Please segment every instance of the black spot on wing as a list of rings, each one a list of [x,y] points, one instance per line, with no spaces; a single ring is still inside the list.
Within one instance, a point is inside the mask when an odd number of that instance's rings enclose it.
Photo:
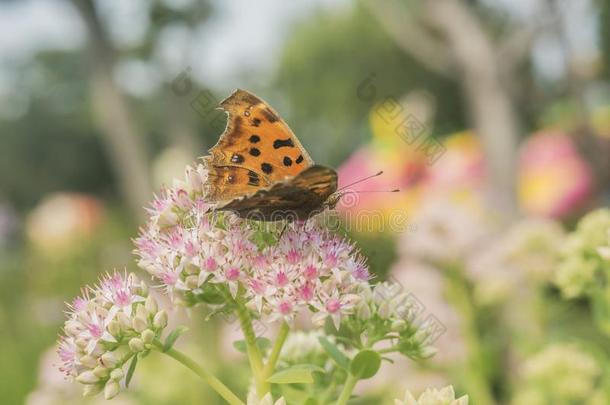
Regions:
[[[288,167],[289,166],[291,166],[293,162],[292,163],[292,159],[288,156],[285,156],[283,159],[283,164]]]
[[[279,117],[270,110],[271,109],[266,108],[262,110],[262,114],[264,115],[268,122],[273,123],[279,120]]]
[[[261,121],[259,118],[254,118],[251,122],[254,127],[258,127],[260,125]]]
[[[251,148],[249,151],[250,155],[257,157],[258,156],[261,154],[260,150],[256,148]]]
[[[292,139],[288,138],[289,139],[283,140],[278,139],[274,141],[273,145],[274,149],[278,149],[282,147],[294,147],[294,143],[293,143]]]
[[[296,160],[296,163],[299,164],[304,160],[303,156],[301,155],[300,154]]]
[[[258,135],[254,134],[250,136],[249,141],[252,143],[258,143],[260,141],[260,137]]]
[[[273,171],[273,167],[268,163],[262,163],[261,165],[261,169],[264,173],[269,174]]]
[[[260,184],[260,179],[258,175],[254,172],[253,171],[249,171],[248,174],[248,184],[254,186],[259,186]]]

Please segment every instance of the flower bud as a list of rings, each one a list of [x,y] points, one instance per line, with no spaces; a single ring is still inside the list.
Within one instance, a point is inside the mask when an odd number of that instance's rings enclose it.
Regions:
[[[102,366],[98,366],[93,369],[93,374],[102,379],[107,378],[110,372],[111,371],[107,368]]]
[[[83,384],[94,384],[98,382],[100,378],[96,376],[91,370],[83,372],[76,377],[76,381],[77,381]]]
[[[147,325],[146,321],[139,317],[135,317],[132,322],[132,326],[137,332],[141,332],[146,329]]]
[[[89,355],[84,355],[86,356],[83,356],[79,359],[80,363],[89,368],[93,368],[97,366],[97,362],[95,358]]]
[[[200,268],[199,267],[194,265],[191,263],[190,263],[186,265],[184,270],[186,274],[192,275],[196,275],[199,274],[200,270]]]
[[[108,332],[114,337],[116,337],[120,335],[121,331],[121,326],[119,322],[117,321],[111,321],[108,325]]]
[[[128,344],[131,351],[136,352],[140,352],[144,350],[144,343],[142,339],[138,338],[131,338]]]
[[[117,364],[119,361],[119,359],[115,353],[116,352],[106,352],[101,356],[100,360],[100,364],[105,367],[108,368],[114,368]]]
[[[145,308],[148,312],[149,314],[153,314],[157,312],[158,310],[158,306],[156,300],[152,297],[154,296],[148,296],[145,302]]]
[[[106,384],[104,388],[104,397],[107,401],[113,398],[119,394],[120,388],[119,383],[115,381],[111,380],[109,380]]]
[[[392,331],[396,332],[400,332],[403,331],[406,326],[406,322],[404,320],[400,319],[399,319],[392,322],[391,327]]]
[[[103,385],[99,384],[88,384],[90,385],[85,385],[83,391],[83,396],[87,397],[94,396],[101,392],[103,388]]]
[[[131,326],[131,321],[129,317],[126,313],[121,311],[117,314],[117,318],[120,324],[121,328],[126,329],[130,329],[132,325]]]
[[[390,305],[388,302],[384,302],[379,305],[378,310],[378,315],[383,319],[388,319],[391,314],[391,310]]]
[[[124,377],[124,373],[122,369],[120,368],[115,368],[110,374],[110,380],[119,381]]]
[[[178,215],[172,211],[172,207],[170,206],[160,213],[157,224],[161,228],[167,228],[175,225],[178,223],[179,219]]]
[[[89,342],[85,339],[84,338],[80,338],[76,340],[75,343],[79,348],[84,349],[86,348]]]
[[[413,337],[413,339],[417,342],[422,343],[426,341],[428,339],[429,335],[428,331],[424,328],[420,328],[415,334]]]
[[[132,322],[132,326],[136,331],[140,333],[146,329],[148,325],[148,314],[145,309],[143,305],[139,305],[136,310],[136,315],[133,320]]]
[[[420,355],[422,359],[427,359],[435,355],[438,351],[438,349],[434,347],[430,346],[426,346],[422,351]]]
[[[151,344],[153,341],[155,337],[155,333],[151,330],[150,329],[146,329],[146,330],[142,332],[141,336],[144,343],[147,344]]]
[[[194,289],[198,288],[199,284],[199,277],[196,275],[193,275],[186,277],[185,281],[186,287],[190,289]]]
[[[166,327],[168,322],[168,316],[166,311],[165,310],[161,310],[154,316],[153,323],[154,327],[158,329],[162,329]]]
[[[371,315],[371,311],[369,306],[367,302],[362,301],[360,305],[358,306],[357,315],[361,320],[366,320],[370,319]]]

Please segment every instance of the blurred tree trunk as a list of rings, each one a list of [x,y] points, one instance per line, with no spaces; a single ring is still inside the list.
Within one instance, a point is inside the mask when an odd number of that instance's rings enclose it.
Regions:
[[[120,192],[134,215],[141,221],[144,217],[144,212],[142,208],[151,197],[151,183],[145,144],[129,109],[127,100],[114,81],[112,76],[114,63],[113,48],[103,29],[92,0],[71,0],[79,12],[87,28],[90,39],[90,50],[92,58],[91,75],[91,100],[94,118],[107,149],[119,184]]]
[[[594,171],[598,190],[603,191],[610,181],[610,142],[595,134],[589,119],[591,112],[586,99],[586,84],[589,78],[583,76],[582,69],[578,68],[575,53],[570,45],[569,37],[562,14],[563,6],[560,0],[546,0],[549,11],[554,17],[553,31],[560,45],[565,67],[565,79],[566,91],[575,104],[577,123],[575,130],[576,140],[583,154],[588,157],[588,162]],[[610,0],[602,2],[600,13],[601,18],[610,10]],[[610,40],[602,35],[601,40],[602,46],[607,45]],[[603,27],[609,23],[601,19],[600,26],[603,35]],[[609,9],[605,12],[603,6]]]
[[[502,81],[501,61],[497,56],[494,43],[466,4],[458,0],[436,0],[427,3],[429,18],[444,35],[454,56],[476,133],[480,136],[486,154],[492,190],[491,195],[494,205],[510,215],[517,214],[516,187],[517,159],[517,148],[520,135],[517,115],[513,103],[505,85]]]
[[[439,0],[410,3],[408,8],[404,3],[388,0],[374,2],[365,0],[364,3],[400,47],[432,71],[461,82],[473,127],[482,142],[486,155],[489,172],[488,184],[491,202],[510,218],[518,213],[516,193],[517,149],[520,133],[520,127],[513,100],[505,84],[510,83],[514,66],[529,50],[528,43],[533,33],[522,31],[501,47],[494,43],[490,34],[485,31],[478,18],[466,2],[459,0]],[[506,60],[509,53],[514,60]]]

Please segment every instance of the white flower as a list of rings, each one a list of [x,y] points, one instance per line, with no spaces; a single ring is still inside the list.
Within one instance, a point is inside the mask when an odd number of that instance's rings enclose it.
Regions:
[[[416,401],[415,397],[407,390],[403,401],[396,399],[394,400],[395,405],[468,405],[468,394],[456,399],[453,387],[450,385],[441,389],[427,388]]]

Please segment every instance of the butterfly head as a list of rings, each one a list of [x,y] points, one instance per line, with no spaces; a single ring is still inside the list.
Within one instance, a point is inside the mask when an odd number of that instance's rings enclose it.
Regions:
[[[335,192],[330,195],[324,203],[323,206],[326,209],[335,209],[337,205],[341,200],[345,196],[349,194],[374,193],[380,193],[378,192],[385,193],[387,192],[392,193],[396,193],[400,191],[399,189],[395,189],[391,190],[356,190],[358,191],[352,190],[340,190]]]
[[[333,193],[326,199],[326,200],[323,205],[324,208],[332,210],[336,208],[337,205],[340,201],[343,196],[349,192],[343,191],[338,191]]]

